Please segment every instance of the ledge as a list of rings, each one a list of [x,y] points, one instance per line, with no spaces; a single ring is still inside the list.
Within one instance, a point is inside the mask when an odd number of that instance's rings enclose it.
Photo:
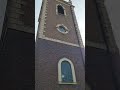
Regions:
[[[77,82],[69,83],[58,82],[58,84],[65,85],[77,85],[78,83]]]

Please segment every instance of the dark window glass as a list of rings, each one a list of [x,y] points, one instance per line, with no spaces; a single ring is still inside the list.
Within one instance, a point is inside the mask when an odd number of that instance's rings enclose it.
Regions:
[[[66,32],[66,30],[63,26],[59,26],[59,30],[64,33]]]
[[[68,83],[72,83],[73,82],[73,78],[72,74],[71,65],[69,62],[65,61],[64,60],[61,64],[61,72],[62,82]]]
[[[62,6],[58,5],[58,12],[59,14],[63,14],[64,16],[64,10]]]

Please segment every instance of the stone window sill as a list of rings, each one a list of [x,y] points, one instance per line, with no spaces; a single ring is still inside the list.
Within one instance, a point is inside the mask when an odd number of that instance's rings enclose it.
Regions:
[[[65,85],[76,85],[78,83],[76,82],[70,83],[58,82],[58,84]]]

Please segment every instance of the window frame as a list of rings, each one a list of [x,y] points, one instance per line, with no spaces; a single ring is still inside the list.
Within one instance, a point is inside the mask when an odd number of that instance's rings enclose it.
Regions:
[[[59,60],[58,65],[58,83],[61,84],[77,84],[76,80],[76,76],[74,66],[72,62],[68,59],[67,58],[63,58]],[[63,61],[65,61],[70,62],[68,63],[72,66],[71,67],[72,72],[73,82],[67,83],[69,82],[65,83],[67,82],[62,82],[62,76],[61,65]]]
[[[63,24],[59,24],[55,27],[57,27],[57,30],[63,34],[67,34],[69,31],[67,27]],[[66,32],[63,32],[59,30],[59,27],[62,26],[65,28]]]
[[[65,15],[66,17],[66,12],[65,7],[61,4],[57,4],[56,7],[56,14],[59,15],[63,15],[64,16]],[[59,14],[58,11],[58,6],[61,6],[63,8],[64,12],[64,14]]]

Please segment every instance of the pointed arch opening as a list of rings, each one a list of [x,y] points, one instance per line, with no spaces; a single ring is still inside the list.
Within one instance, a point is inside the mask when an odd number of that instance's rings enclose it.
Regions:
[[[60,5],[57,5],[57,13],[60,15],[66,15],[65,10],[65,9],[62,5],[58,4]]]
[[[59,84],[76,84],[76,79],[74,67],[73,63],[68,59],[67,58],[63,58],[59,60],[58,65],[58,78]]]
[[[58,12],[58,14],[63,14],[64,16],[64,8],[60,5],[57,6]]]

